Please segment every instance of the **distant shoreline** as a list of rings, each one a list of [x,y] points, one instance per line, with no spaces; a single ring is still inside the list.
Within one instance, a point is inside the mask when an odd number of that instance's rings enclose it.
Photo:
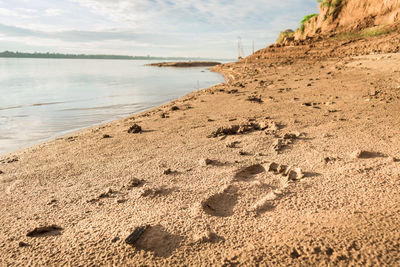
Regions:
[[[219,60],[226,61],[230,59],[220,59],[200,58],[178,57],[162,57],[140,56],[114,55],[97,55],[75,54],[48,53],[29,53],[17,52],[5,51],[0,53],[0,58],[34,58],[57,59],[98,59],[121,60],[183,60],[200,61]]]

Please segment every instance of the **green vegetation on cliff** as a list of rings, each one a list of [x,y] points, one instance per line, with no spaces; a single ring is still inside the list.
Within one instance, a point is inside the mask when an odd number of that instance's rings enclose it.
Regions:
[[[321,4],[323,8],[328,8],[328,15],[334,17],[335,19],[338,15],[343,5],[343,0],[317,0],[317,2]]]
[[[319,15],[320,14],[314,13],[316,14],[311,14],[304,17],[302,21],[301,19],[301,23],[300,28],[299,28],[302,33],[304,32],[304,28],[306,23],[311,19]]]
[[[276,43],[280,43],[282,42],[288,37],[294,36],[295,32],[291,29],[290,29],[280,32],[280,34],[277,40],[276,39]]]
[[[370,37],[378,36],[393,33],[391,32],[399,31],[400,29],[399,27],[392,27],[384,25],[382,26],[376,26],[364,29],[365,30],[354,32],[347,32],[341,33],[331,38],[341,40],[347,40],[359,38]]]

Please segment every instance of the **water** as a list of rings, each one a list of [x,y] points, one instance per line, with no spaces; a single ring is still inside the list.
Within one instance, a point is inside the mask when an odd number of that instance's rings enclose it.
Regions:
[[[163,68],[144,66],[151,61],[52,59],[12,59],[0,58],[0,155],[25,147],[70,131],[84,128],[119,118],[148,109],[182,96],[199,88],[205,88],[224,81],[221,75],[209,71],[204,68]]]

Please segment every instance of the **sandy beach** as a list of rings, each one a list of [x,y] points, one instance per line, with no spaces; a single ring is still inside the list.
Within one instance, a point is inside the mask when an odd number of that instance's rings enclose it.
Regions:
[[[296,265],[380,265],[395,266],[400,264],[400,93],[400,55],[396,53],[399,33],[351,41],[311,41],[288,46],[271,46],[239,62],[214,67],[226,76],[226,83],[195,92],[160,107],[113,122],[74,133],[0,158],[0,225],[0,266],[52,266],[67,265],[80,266],[115,265],[120,266],[201,265],[205,266]],[[133,246],[124,241],[138,226],[149,226]],[[135,123],[138,127],[127,133]]]

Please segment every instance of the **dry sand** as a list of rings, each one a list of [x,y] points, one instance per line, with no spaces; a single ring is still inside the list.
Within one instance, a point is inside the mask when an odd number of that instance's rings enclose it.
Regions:
[[[245,265],[400,265],[400,75],[400,54],[386,54],[350,57],[303,58],[289,62],[268,58],[219,66],[227,78],[227,83],[193,93],[158,108],[124,119],[78,132],[4,157],[0,166],[0,224],[0,265],[77,266],[116,265],[214,265],[218,266]],[[151,225],[133,246],[126,244],[125,239],[138,226]],[[134,122],[142,127],[142,133],[127,133]],[[47,231],[29,232],[40,226],[48,226]]]

